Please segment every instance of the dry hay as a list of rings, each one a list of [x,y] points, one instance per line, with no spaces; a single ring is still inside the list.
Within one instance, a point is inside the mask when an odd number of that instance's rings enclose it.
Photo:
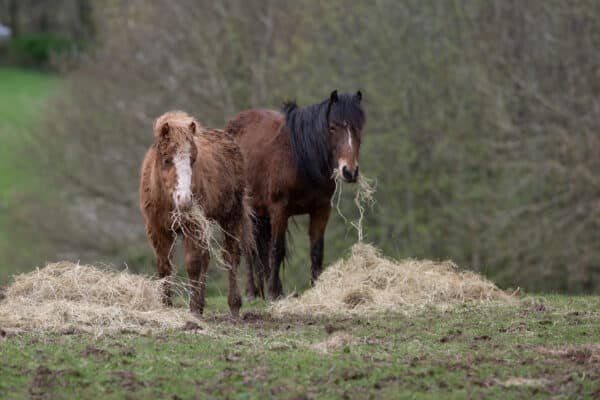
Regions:
[[[310,315],[323,316],[339,314],[364,315],[382,311],[391,311],[412,314],[428,307],[433,307],[444,310],[469,302],[511,302],[512,297],[478,274],[471,272],[459,272],[452,262],[442,262],[407,260],[399,262],[385,257],[373,246],[359,241],[352,248],[350,258],[339,260],[326,269],[315,283],[314,287],[295,298],[291,296],[273,304],[270,311],[275,315]]]
[[[334,332],[324,340],[320,342],[314,343],[308,347],[312,350],[319,353],[325,354],[339,350],[343,347],[356,343],[356,338],[346,332],[338,331]]]
[[[351,226],[356,229],[358,241],[362,242],[364,238],[363,225],[362,226],[366,205],[373,206],[375,202],[374,195],[376,191],[374,183],[362,174],[359,176],[355,186],[354,184],[355,192],[354,203],[359,213],[359,216],[357,220],[349,221],[347,217],[342,213],[340,206],[344,181],[342,179],[339,174],[337,169],[334,169],[332,177],[335,184],[335,189],[331,199],[331,204],[346,223],[350,223]]]
[[[551,383],[548,379],[542,378],[529,378],[517,377],[513,377],[506,380],[507,381],[503,381],[495,380],[501,386],[509,388],[512,387],[535,387],[535,388],[547,386]]]
[[[64,332],[90,332],[96,334],[115,332],[144,332],[182,328],[186,322],[195,319],[186,309],[167,308],[160,301],[164,281],[122,271],[118,271],[67,262],[57,262],[32,272],[16,276],[12,285],[8,287],[5,294],[6,298],[0,302],[0,327],[11,330],[33,332],[41,331]]]
[[[208,250],[211,256],[219,266],[229,270],[229,266],[225,261],[223,257],[224,250],[221,244],[221,239],[226,235],[233,238],[239,242],[244,253],[249,254],[255,252],[255,244],[251,229],[245,230],[240,234],[244,237],[236,237],[222,228],[217,221],[211,219],[206,216],[201,205],[194,199],[190,208],[183,210],[176,208],[171,213],[171,229],[176,238],[178,229],[183,237],[190,238],[199,246],[203,249]],[[252,210],[248,207],[249,201],[246,197],[244,201],[244,227],[252,227]],[[176,243],[175,239],[169,253],[169,260],[171,260],[171,254]]]
[[[226,265],[222,257],[222,247],[219,240],[223,231],[219,224],[214,220],[207,218],[203,209],[196,200],[193,200],[192,205],[189,209],[182,210],[178,208],[174,209],[171,214],[171,220],[172,222],[171,229],[176,238],[178,228],[184,237],[193,239],[194,242],[202,248],[209,251],[212,257],[216,260],[219,265]],[[177,241],[175,240],[169,254],[169,259],[171,259],[171,254]]]

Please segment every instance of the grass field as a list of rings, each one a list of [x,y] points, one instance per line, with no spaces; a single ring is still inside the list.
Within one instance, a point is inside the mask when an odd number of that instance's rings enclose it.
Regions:
[[[56,86],[57,79],[48,75],[30,71],[10,68],[0,68],[0,139],[3,144],[0,149],[0,192],[3,198],[12,190],[19,187],[21,183],[27,181],[29,177],[23,175],[21,169],[15,167],[17,157],[21,157],[20,152],[23,148],[23,144],[26,140],[27,132],[36,121],[44,102]]]
[[[96,337],[79,334],[39,334],[7,337],[0,342],[0,398],[12,399],[27,398],[205,398],[262,399],[271,397],[288,399],[387,398],[599,398],[600,387],[600,297],[538,296],[517,306],[482,306],[443,313],[432,311],[412,317],[390,314],[351,319],[271,318],[261,303],[245,306],[242,321],[232,322],[226,316],[225,298],[210,298],[206,317],[199,329],[143,335],[123,334]]]
[[[517,305],[471,306],[447,312],[432,310],[409,317],[399,314],[374,314],[367,317],[339,318],[273,318],[262,301],[244,305],[242,320],[233,322],[228,318],[226,300],[222,297],[209,297],[205,318],[201,324],[162,333],[135,334],[130,332],[97,336],[66,331],[61,334],[42,332],[14,335],[0,329],[0,399],[42,398],[57,399],[86,398],[157,398],[308,399],[368,398],[381,399],[404,398],[600,398],[600,296],[535,296]],[[58,79],[22,70],[0,68],[0,185],[0,211],[17,198],[19,191],[35,183],[36,176],[20,168],[28,130],[34,125],[46,99],[57,85]],[[9,228],[0,212],[0,252],[4,246],[11,246]],[[10,269],[0,264],[0,284],[8,279]],[[309,251],[303,247],[297,254],[306,255]]]
[[[28,133],[36,123],[43,108],[44,103],[57,85],[58,79],[49,75],[20,69],[0,67],[0,140],[1,144],[0,149],[0,253],[14,245],[11,239],[11,229],[6,218],[7,210],[11,210],[13,202],[17,201],[20,192],[33,186],[38,176],[23,167],[27,157],[26,148]],[[0,283],[6,282],[12,273],[16,272],[11,265],[1,265],[0,270]],[[10,261],[3,258],[5,264]]]

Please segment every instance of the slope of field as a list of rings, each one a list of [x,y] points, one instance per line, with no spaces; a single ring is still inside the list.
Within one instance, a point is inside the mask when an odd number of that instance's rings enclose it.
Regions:
[[[23,143],[26,139],[27,131],[35,121],[44,102],[56,84],[57,78],[35,72],[9,68],[0,68],[0,139],[3,144],[0,149],[0,194],[4,195],[22,182],[27,180],[28,176],[23,176],[20,170],[14,167],[15,159],[18,155],[18,150],[22,148]]]
[[[34,184],[35,176],[22,167],[24,159],[24,147],[27,141],[28,131],[35,123],[43,107],[45,101],[56,86],[58,79],[54,77],[31,71],[1,67],[0,72],[0,213],[0,251],[13,245],[11,241],[10,229],[7,225],[6,213],[11,212],[13,206],[11,202],[18,194],[20,190],[27,188]],[[0,265],[0,283],[7,281],[9,276],[16,271],[8,271],[7,265]]]
[[[120,333],[100,336],[67,332],[61,335],[43,333],[4,337],[0,346],[0,398],[16,399],[25,398],[236,398],[332,399],[343,398],[496,398],[501,399],[538,397],[591,398],[600,395],[600,297],[545,296],[523,301],[520,305],[467,307],[452,311],[426,311],[410,317],[398,314],[330,318],[290,317],[272,318],[262,303],[245,306],[242,321],[232,323],[226,315],[226,299],[208,298],[206,318],[197,325],[189,323],[185,329],[157,334]]]

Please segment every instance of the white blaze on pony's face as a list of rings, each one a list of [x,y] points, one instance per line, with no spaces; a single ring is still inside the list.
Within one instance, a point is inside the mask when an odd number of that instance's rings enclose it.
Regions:
[[[364,122],[364,114],[360,106],[362,95],[360,91],[353,95],[342,95],[338,96],[337,91],[333,91],[330,97],[330,112],[328,117],[330,145],[333,150],[333,161],[338,164],[333,166],[337,172],[338,177],[344,181],[352,183],[357,181],[359,172],[359,153]]]
[[[157,159],[162,189],[162,193],[171,200],[174,207],[180,209],[186,209],[191,206],[193,198],[193,168],[197,154],[197,150],[194,140],[196,129],[196,122],[185,113],[177,112],[172,112],[166,114],[157,121],[155,128]]]
[[[339,124],[331,124],[330,129],[330,134],[334,143],[334,155],[337,161],[337,173],[340,178],[347,182],[354,182],[358,179],[359,165],[358,158],[360,143],[359,135],[354,133],[352,127],[346,120]]]
[[[173,162],[175,169],[177,183],[174,191],[173,192],[173,199],[174,203],[177,208],[187,208],[191,205],[192,197],[191,185],[192,179],[192,159],[191,144],[186,141],[173,157]]]

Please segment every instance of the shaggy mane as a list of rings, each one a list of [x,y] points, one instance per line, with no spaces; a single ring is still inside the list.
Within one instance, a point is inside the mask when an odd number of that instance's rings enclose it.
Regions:
[[[349,122],[359,135],[365,122],[365,116],[360,104],[360,100],[356,96],[349,94],[340,94],[337,101],[332,102],[328,99],[319,103],[300,108],[295,102],[285,102],[282,108],[285,115],[286,123],[289,133],[290,142],[300,176],[307,186],[318,188],[323,186],[330,180],[332,173],[332,163],[331,150],[328,138],[329,122],[341,124],[344,120]]]

